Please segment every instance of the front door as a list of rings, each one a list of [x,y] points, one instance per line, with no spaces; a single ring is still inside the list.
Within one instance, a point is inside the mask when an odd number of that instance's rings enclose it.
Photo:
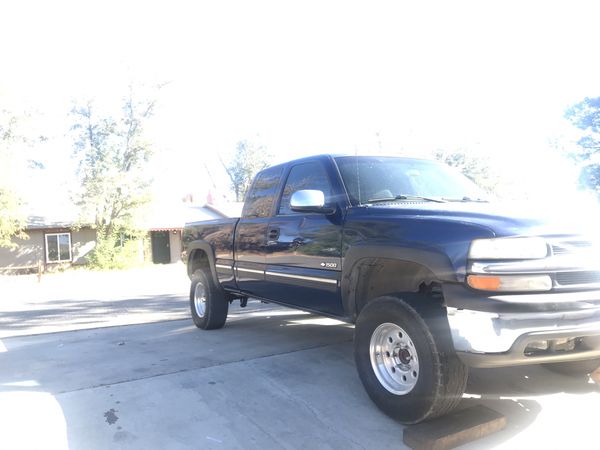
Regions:
[[[152,259],[154,264],[167,264],[171,262],[170,254],[169,233],[168,231],[152,231],[151,234]]]
[[[327,202],[332,203],[332,189],[330,180],[322,161],[312,161],[293,166],[288,175],[277,214],[271,219],[268,229],[266,280],[270,288],[269,294],[272,298],[297,306],[321,312],[338,315],[343,313],[339,291],[339,286],[341,271],[341,247],[342,231],[340,211],[332,215],[316,213],[298,213],[291,210],[290,201],[293,192],[304,189],[314,189],[323,191]]]

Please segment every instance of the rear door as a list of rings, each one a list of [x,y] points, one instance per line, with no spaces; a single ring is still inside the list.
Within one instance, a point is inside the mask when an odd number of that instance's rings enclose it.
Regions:
[[[243,292],[260,297],[266,297],[269,289],[265,285],[265,259],[267,243],[267,228],[271,217],[283,170],[283,166],[275,166],[259,173],[247,194],[241,219],[236,228],[234,245],[235,265],[235,272],[238,288]]]
[[[335,202],[334,195],[334,186],[325,161],[320,159],[296,164],[290,168],[276,214],[269,222],[266,261],[266,280],[270,288],[267,297],[293,305],[331,314],[342,314],[341,298],[339,292],[339,283],[341,271],[341,248],[342,230],[341,207],[335,214],[329,215],[318,213],[298,213],[291,210],[290,201],[293,192],[304,189],[315,189],[323,191],[327,203]]]

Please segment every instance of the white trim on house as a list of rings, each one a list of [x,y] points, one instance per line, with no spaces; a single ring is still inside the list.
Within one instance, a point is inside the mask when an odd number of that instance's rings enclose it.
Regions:
[[[72,247],[71,232],[60,232],[58,233],[45,233],[44,235],[45,249],[46,263],[53,263],[72,262]],[[57,236],[57,242],[58,260],[50,260],[49,255],[48,236]],[[60,236],[67,235],[68,237],[69,259],[60,259]]]

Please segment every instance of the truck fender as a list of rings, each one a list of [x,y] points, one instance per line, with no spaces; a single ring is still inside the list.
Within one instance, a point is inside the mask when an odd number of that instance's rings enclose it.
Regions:
[[[447,255],[441,252],[430,249],[420,249],[382,245],[356,245],[349,249],[344,257],[341,281],[341,293],[344,310],[349,317],[355,319],[362,307],[359,290],[369,268],[374,266],[386,264],[386,260],[395,265],[399,265],[415,276],[411,278],[394,280],[394,286],[397,292],[418,292],[422,283],[440,282],[457,282],[456,271]],[[394,292],[387,292],[381,295],[389,295]]]
[[[220,286],[216,270],[215,261],[215,257],[213,247],[207,241],[201,240],[195,240],[188,244],[187,248],[188,258],[187,263],[187,269],[188,275],[191,279],[193,272],[193,264],[192,264],[194,256],[197,251],[200,251],[206,255],[208,262],[210,270],[215,286]]]

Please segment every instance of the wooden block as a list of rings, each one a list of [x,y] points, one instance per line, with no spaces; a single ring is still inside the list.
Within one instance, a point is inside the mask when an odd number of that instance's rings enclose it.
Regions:
[[[423,423],[408,427],[404,430],[403,439],[405,444],[415,450],[447,450],[476,440],[502,430],[507,425],[507,418],[503,415],[482,405],[476,406],[456,411],[448,415]]]

